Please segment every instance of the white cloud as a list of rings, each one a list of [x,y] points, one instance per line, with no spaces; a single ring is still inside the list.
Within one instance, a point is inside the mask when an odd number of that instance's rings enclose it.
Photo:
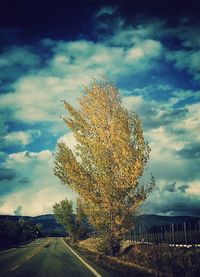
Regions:
[[[99,74],[111,76],[125,75],[134,72],[138,72],[142,70],[148,70],[151,66],[151,61],[157,59],[161,55],[162,49],[161,43],[158,41],[146,39],[128,48],[121,46],[114,46],[104,43],[96,43],[89,41],[83,40],[72,42],[61,42],[54,46],[53,50],[55,53],[54,57],[50,60],[49,64],[52,71],[57,72],[61,74],[65,74],[65,78],[70,79],[71,77],[74,84],[74,91],[77,83],[80,84],[81,82],[90,80],[92,74]],[[139,56],[135,53],[141,53]],[[140,61],[141,57],[143,61]],[[69,86],[70,90],[71,86]]]
[[[188,195],[189,193],[192,197],[193,196],[199,197],[200,200],[200,181],[198,180],[194,182],[193,182],[189,188],[187,189]]]
[[[129,96],[127,97],[123,97],[122,99],[122,103],[128,110],[132,110],[137,111],[137,110],[140,106],[144,104],[145,101],[144,100],[142,96]]]
[[[76,193],[72,192],[70,189],[65,186],[60,184],[58,178],[53,175],[54,159],[53,153],[48,150],[44,150],[40,152],[29,152],[25,151],[17,153],[10,154],[7,160],[4,165],[7,169],[14,169],[16,173],[16,178],[12,180],[5,181],[3,185],[13,186],[13,190],[1,197],[0,214],[13,214],[15,209],[19,206],[23,206],[23,215],[35,215],[47,213],[52,213],[52,207],[55,202],[58,202],[66,198],[71,199],[75,199]],[[28,180],[24,183],[23,180]]]
[[[181,69],[185,69],[190,73],[191,73],[195,80],[200,81],[200,65],[199,67],[200,61],[200,50],[178,50],[176,51],[168,51],[168,53],[166,55],[167,59],[173,61],[176,68]]]
[[[17,131],[8,133],[4,138],[6,146],[7,145],[27,145],[34,141],[34,139],[40,136],[41,134],[42,133],[38,130],[27,130],[25,131]]]
[[[97,18],[103,16],[112,16],[117,10],[118,9],[117,6],[104,6],[98,10],[95,14],[95,18]]]
[[[133,27],[134,26],[126,26],[125,28],[124,24],[120,25],[111,36],[105,38],[105,43],[111,45],[127,47],[132,47],[130,46],[136,45],[143,42],[144,41],[149,39],[150,40],[155,37],[160,38],[160,34],[162,30],[163,24],[164,26],[164,21],[156,21],[151,23],[145,24],[140,24]]]
[[[153,173],[158,181],[158,185],[160,186],[162,182],[172,182],[173,180],[182,181],[190,181],[199,180],[200,177],[198,168],[199,164],[198,159],[198,147],[200,139],[199,134],[200,125],[199,116],[199,104],[194,104],[186,105],[183,110],[175,109],[173,106],[173,101],[158,104],[158,102],[152,99],[145,100],[145,93],[144,96],[140,95],[134,96],[127,96],[123,98],[123,104],[130,110],[134,110],[140,117],[142,126],[145,126],[144,133],[145,138],[150,144],[151,149],[150,158],[148,165],[148,170],[147,175],[151,172]],[[182,92],[176,96],[177,102],[192,95],[190,94]],[[191,160],[184,156],[185,151],[189,158],[189,156],[191,151]]]
[[[182,149],[184,147],[185,143],[184,141],[178,141],[176,136],[175,136],[169,132],[162,126],[158,128],[148,132],[148,137],[152,143],[152,147],[155,148],[153,147],[159,144],[157,143],[161,143],[163,144],[165,149],[178,150]]]
[[[176,183],[175,186],[174,190],[171,191],[167,189],[168,184],[166,182],[165,185],[159,189],[155,190],[150,196],[147,200],[142,209],[142,213],[147,213],[149,214],[158,213],[162,215],[186,215],[199,216],[200,209],[199,208],[199,194],[191,194],[190,192],[192,188],[194,185],[194,183],[190,183],[185,187],[188,187],[185,192],[182,191],[178,189],[184,183]]]
[[[8,51],[3,53],[0,57],[0,68],[2,68],[8,66],[19,65],[23,65],[31,67],[36,66],[39,64],[39,56],[36,55],[29,51],[25,48],[19,47],[13,47]]]
[[[63,79],[56,77],[40,76],[36,75],[21,77],[15,84],[15,92],[5,94],[1,96],[1,103],[2,107],[12,109],[14,118],[28,123],[40,122],[47,121],[54,122],[59,120],[60,110],[60,101],[64,98],[64,94],[66,91],[67,86],[67,82]],[[67,98],[67,93],[65,95]]]
[[[75,150],[75,145],[76,147],[77,142],[72,132],[69,133],[63,136],[58,139],[58,143],[60,142],[64,142],[71,150]]]
[[[30,164],[35,163],[35,161],[39,162],[42,160],[51,161],[53,156],[53,153],[48,150],[43,150],[39,152],[32,152],[24,151],[16,153],[9,154],[8,157],[8,158],[5,164],[10,168],[14,167],[15,165],[21,163],[25,163]]]
[[[181,139],[185,139],[189,144],[192,141],[197,141],[195,142],[200,143],[200,132],[199,134],[200,126],[200,103],[193,103],[195,104],[186,105],[186,107],[188,111],[187,115],[183,120],[174,122],[174,124],[173,125],[175,130],[179,131],[184,130],[185,132],[185,137]]]
[[[35,153],[34,152],[33,157],[37,156],[35,157],[39,158],[37,159],[41,161],[46,160],[52,159],[53,155],[53,153],[48,150],[43,150],[37,154]]]
[[[147,39],[127,49],[122,47],[105,45],[101,43],[95,43],[90,41],[82,40],[71,42],[58,42],[53,46],[52,50],[54,54],[48,63],[48,66],[34,74],[30,75],[26,75],[18,79],[13,85],[13,92],[1,94],[1,105],[4,110],[12,110],[13,118],[30,124],[38,122],[58,122],[62,107],[60,100],[65,99],[73,104],[77,102],[77,98],[81,94],[83,84],[87,84],[91,79],[92,75],[106,75],[111,77],[123,76],[127,74],[132,74],[144,70],[150,69],[152,65],[151,62],[159,58],[162,51],[162,47],[159,41]]]
[[[144,40],[143,42],[136,45],[129,49],[127,57],[127,59],[131,62],[138,59],[142,59],[155,58],[160,56],[162,47],[161,48],[161,43],[158,41],[147,39],[148,40]]]
[[[20,190],[7,196],[3,198],[4,203],[3,204],[0,208],[0,213],[3,214],[14,214],[15,209],[20,205],[24,207],[23,208],[22,215],[27,216],[34,216],[44,214],[52,213],[53,211],[52,207],[55,203],[65,199],[67,196],[68,200],[73,200],[76,196],[75,194],[63,188],[62,189],[57,186],[48,186],[50,187],[46,187],[39,190],[28,189]]]

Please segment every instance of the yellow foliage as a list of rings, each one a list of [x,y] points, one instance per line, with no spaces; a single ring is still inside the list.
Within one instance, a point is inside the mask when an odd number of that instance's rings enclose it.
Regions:
[[[68,128],[72,130],[77,142],[76,150],[78,159],[64,143],[59,143],[56,156],[55,175],[59,177],[63,183],[67,184],[79,194],[83,204],[85,212],[90,222],[100,233],[110,237],[110,240],[120,240],[124,234],[131,226],[133,220],[131,216],[139,206],[145,199],[154,186],[154,180],[144,186],[140,185],[138,180],[142,175],[149,157],[150,149],[144,139],[143,134],[138,116],[134,112],[129,113],[122,105],[117,88],[113,84],[106,80],[100,81],[93,80],[90,86],[85,88],[85,92],[79,100],[80,106],[80,110],[76,109],[66,102],[64,102],[65,107],[71,117],[64,120]]]

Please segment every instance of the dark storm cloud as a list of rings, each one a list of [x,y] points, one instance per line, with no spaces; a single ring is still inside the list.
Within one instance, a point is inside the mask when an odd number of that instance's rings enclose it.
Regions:
[[[152,173],[153,172],[155,172],[158,179],[159,180],[161,179],[167,181],[165,182],[170,182],[174,180],[182,182],[192,182],[199,179],[200,178],[199,163],[197,162],[192,162],[189,160],[182,159],[184,160],[179,159],[179,161],[176,160],[164,160],[164,156],[163,158],[161,154],[161,160],[159,161],[151,161],[150,159]],[[175,153],[171,152],[171,159],[173,159],[174,156],[175,158]],[[165,144],[161,142],[160,146],[164,148]]]
[[[4,49],[0,55],[0,65],[1,91],[6,92],[13,91],[12,83],[22,76],[22,75],[26,74],[30,71],[34,72],[33,71],[33,70],[39,68],[40,63],[40,59],[38,55],[35,54],[26,47],[21,47],[17,46],[13,47],[9,47],[7,46],[5,51]]]
[[[163,125],[169,124],[174,122],[176,120],[185,118],[186,115],[188,111],[186,108],[174,108],[176,109],[172,109],[164,112],[163,113],[160,117],[160,121],[164,123]]]
[[[165,185],[165,190],[169,191],[170,192],[175,192],[175,188],[176,182],[172,182],[174,183],[171,183],[166,186]]]
[[[151,130],[149,129],[158,128],[161,126],[165,126],[169,131],[173,133],[174,131],[173,126],[172,124],[172,128],[170,125],[178,120],[182,120],[185,116],[187,113],[187,109],[182,108],[170,109],[170,110],[166,108],[161,106],[159,110],[147,113],[142,115],[143,120],[145,128]],[[160,110],[163,110],[162,114],[160,116],[159,114]]]
[[[185,108],[177,108],[179,107],[174,108],[173,106],[166,106],[166,101],[164,104],[162,97],[158,98],[156,102],[154,100],[154,96],[152,100],[151,97],[151,90],[148,94],[147,92],[143,93],[141,89],[141,94],[145,100],[148,99],[151,101],[145,101],[139,105],[135,107],[133,102],[133,108],[136,113],[140,116],[142,123],[142,124],[145,129],[145,130],[149,130],[161,127],[162,126],[164,126],[169,129],[167,130],[173,133],[179,131],[175,129],[173,127],[173,123],[179,121],[177,120],[182,120],[187,116],[188,110]],[[183,133],[186,130],[182,130]],[[155,85],[155,89],[156,91],[156,87]],[[181,131],[180,129],[180,133],[181,135]]]
[[[189,186],[190,185],[185,184],[178,187],[178,189],[183,193],[187,192],[186,191],[187,188],[188,190]]]
[[[144,0],[138,1],[130,1],[124,0],[126,1],[122,1],[122,11],[126,12],[126,14],[129,14],[134,11],[140,14],[150,14],[155,15],[159,14],[164,17],[175,17],[178,15],[183,15],[194,14],[198,15],[199,8],[199,4],[198,1],[192,0],[158,0],[148,1]]]
[[[33,1],[18,1],[6,0],[0,2],[0,27],[5,30],[11,33],[13,29],[17,29],[18,34],[21,30],[21,42],[29,41],[37,37],[41,37],[45,34],[47,37],[64,38],[62,37],[71,38],[84,33],[91,37],[94,34],[92,28],[93,22],[91,15],[99,12],[100,8],[111,7],[115,7],[115,13],[122,16],[127,24],[132,24],[134,21],[139,23],[146,18],[149,20],[152,18],[160,18],[167,19],[170,24],[177,27],[177,23],[181,24],[185,21],[189,21],[196,22],[200,13],[200,5],[198,1],[192,0],[158,0],[148,1],[144,0],[138,1],[130,1],[106,0],[98,1],[92,0],[80,1],[51,1],[45,0],[41,1],[37,0]],[[113,14],[108,12],[100,15],[104,17],[104,21],[109,20],[109,24],[115,21],[116,16],[113,16],[113,21],[106,19]]]
[[[178,215],[176,214],[183,215],[187,215],[200,216],[200,210],[199,201],[197,200],[195,201],[191,199],[186,200],[186,202],[185,203],[185,199],[181,201],[180,202],[176,200],[172,203],[170,203],[164,202],[162,206],[159,207],[159,211],[162,213],[167,213],[173,215]]]
[[[18,174],[14,169],[8,168],[1,166],[0,169],[0,195],[3,196],[9,195],[9,194],[18,190],[22,188],[22,186],[27,186],[27,184],[19,181]]]
[[[16,178],[16,172],[15,174],[14,170],[5,168],[6,167],[0,167],[0,181],[1,181],[5,180],[10,181]]]
[[[96,3],[93,8],[91,8],[95,2],[91,1],[49,1],[45,0],[41,1],[36,0],[34,1],[21,1],[23,0],[16,1],[9,0],[5,1],[1,1],[0,6],[0,27],[5,30],[8,29],[8,30],[13,29],[21,30],[23,31],[19,34],[21,38],[20,43],[35,41],[39,37],[43,37],[45,36],[59,39],[64,36],[67,38],[75,36],[79,33],[83,32],[89,28],[88,26],[89,16],[91,14],[91,10],[95,9]]]
[[[185,215],[200,216],[200,214],[199,197],[186,194],[184,189],[184,193],[179,190],[177,190],[176,194],[175,192],[165,191],[160,191],[156,190],[154,194],[150,196],[151,200],[149,198],[143,206],[143,211],[146,213],[158,213],[168,215]]]
[[[176,152],[179,156],[185,159],[199,159],[200,157],[200,145],[196,143],[190,143],[190,145],[189,146],[184,148],[179,151]]]
[[[4,145],[4,137],[7,133],[6,126],[5,127],[6,113],[5,115],[2,113],[0,113],[0,148],[1,150]]]
[[[21,38],[20,40],[21,35],[23,32],[23,30],[21,30],[13,28],[1,28],[4,26],[1,26],[1,18],[0,21],[0,52],[1,50],[2,52],[6,45],[6,48],[10,46],[12,46],[16,44],[20,44],[21,42]]]
[[[174,182],[168,183],[162,187],[158,187],[157,189],[160,193],[171,192],[169,193],[174,193],[178,192],[178,193],[182,192],[180,193],[184,193],[186,192],[186,188],[187,190],[190,186],[187,184],[178,185],[174,180]]]
[[[17,176],[11,176],[10,179],[6,179],[5,178],[1,181],[0,186],[0,193],[1,197],[5,196],[9,196],[8,195],[21,189],[22,187],[22,185],[18,182],[17,181]],[[9,176],[7,177],[9,178]]]
[[[146,22],[150,23],[156,19],[165,20],[167,27],[176,27],[181,26],[185,24],[187,26],[199,22],[200,6],[200,2],[193,0],[158,0],[148,1],[144,0],[138,1],[132,1],[101,1],[101,5],[103,6],[104,12],[100,14],[101,19],[105,19],[104,20],[108,27],[110,23],[113,28],[117,23],[116,16],[111,16],[114,14],[109,10],[109,7],[112,7],[115,12],[115,15],[120,15],[126,25],[139,24],[143,24],[145,20]],[[106,27],[106,24],[100,26]],[[176,44],[178,40],[176,37]],[[112,22],[112,17],[114,18]],[[107,8],[107,13],[106,10],[106,6]],[[99,16],[99,12],[97,13]],[[112,31],[111,29],[108,31]]]
[[[157,187],[157,190],[161,193],[169,192],[173,193],[175,192],[180,193],[180,192],[184,194],[188,188],[189,188],[191,187],[187,184],[183,184],[179,185],[181,184],[178,185],[175,181],[170,183],[169,183],[165,185],[162,187]]]
[[[30,183],[30,180],[27,178],[25,177],[21,179],[18,181],[22,184],[26,184]]]

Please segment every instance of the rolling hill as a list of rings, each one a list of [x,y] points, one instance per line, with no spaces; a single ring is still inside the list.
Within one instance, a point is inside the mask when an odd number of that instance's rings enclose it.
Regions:
[[[49,236],[65,236],[66,234],[66,233],[61,225],[57,223],[53,214],[47,214],[45,215],[37,216],[33,217],[27,216],[23,216],[5,215],[0,215],[0,223],[4,220],[9,220],[16,221],[22,219],[27,220],[31,220],[35,223],[38,224],[42,224],[43,228],[43,231],[44,235]]]
[[[13,220],[15,221],[20,219],[31,220],[35,222],[35,223],[42,224],[43,226],[43,231],[45,235],[54,236],[64,236],[67,234],[66,233],[61,225],[57,223],[53,214],[45,214],[47,215],[42,215],[33,217],[27,216],[22,216],[4,215],[0,215],[0,222],[7,219],[8,220]],[[174,223],[190,222],[193,221],[200,220],[200,218],[196,217],[188,216],[163,216],[152,214],[148,214],[150,215],[140,215],[135,218],[137,226],[138,225],[148,227],[164,225],[168,225]]]

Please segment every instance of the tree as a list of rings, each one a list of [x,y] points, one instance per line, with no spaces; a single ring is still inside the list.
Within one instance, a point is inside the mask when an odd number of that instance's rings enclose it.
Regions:
[[[143,173],[149,157],[150,149],[144,139],[142,130],[138,116],[133,112],[129,113],[122,105],[118,90],[115,85],[106,80],[97,81],[93,80],[89,86],[85,88],[83,95],[79,100],[80,105],[80,109],[76,109],[64,100],[64,105],[70,116],[64,119],[67,126],[73,133],[77,142],[75,155],[63,142],[58,143],[58,149],[55,160],[55,175],[59,177],[62,182],[68,185],[79,194],[83,204],[85,212],[90,223],[106,241],[108,254],[115,254],[124,235],[131,227],[133,223],[133,215],[137,209],[144,201],[154,186],[154,181],[153,177],[148,184],[143,185],[139,180]]]
[[[84,207],[80,198],[78,198],[76,204],[76,222],[77,226],[76,237],[78,240],[82,239],[86,239],[84,238],[88,237],[88,232],[92,231],[88,223],[87,218],[84,211]]]
[[[21,239],[21,232],[20,227],[18,221],[14,221],[7,219],[1,219],[0,222],[0,248],[3,247],[5,247],[19,243]]]
[[[37,236],[37,231],[36,224],[31,220],[26,220],[22,218],[20,219],[19,220],[19,225],[21,232],[21,237],[22,241],[29,241],[30,239],[38,237]]]
[[[2,247],[6,247],[12,245],[16,245],[22,242],[26,242],[36,238],[36,237],[40,236],[41,232],[39,234],[39,230],[42,231],[41,226],[42,228],[41,224],[35,224],[35,222],[24,218],[20,218],[18,221],[15,217],[11,219],[5,217],[5,218],[0,219],[0,248]]]
[[[75,217],[73,213],[73,202],[66,199],[67,200],[63,200],[58,203],[55,203],[54,207],[53,205],[53,210],[55,215],[56,221],[64,227],[67,233],[69,233],[69,235],[74,241],[76,230],[76,224]]]

